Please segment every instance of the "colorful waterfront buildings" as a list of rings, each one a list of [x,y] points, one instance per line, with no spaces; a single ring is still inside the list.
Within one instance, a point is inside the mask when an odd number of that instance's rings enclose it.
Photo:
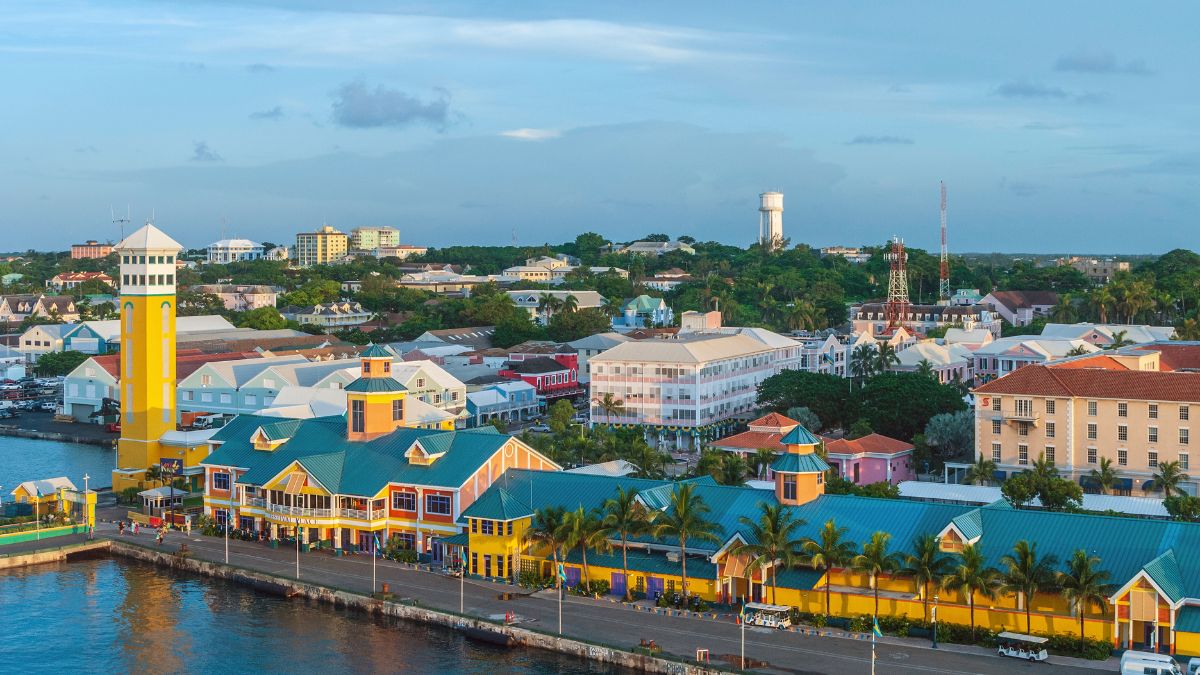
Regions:
[[[416,418],[408,390],[392,376],[393,354],[375,345],[361,353],[361,376],[346,386],[347,414],[299,420],[241,414],[211,438],[212,452],[204,461],[204,511],[223,524],[229,517],[239,528],[267,532],[274,538],[298,534],[303,547],[321,546],[340,551],[369,549],[376,535],[384,542],[396,537],[404,547],[443,560],[445,540],[461,533],[455,520],[509,468],[556,472],[560,467],[527,445],[490,427],[456,432],[452,416],[433,422]],[[512,567],[499,560],[495,569],[505,576]]]

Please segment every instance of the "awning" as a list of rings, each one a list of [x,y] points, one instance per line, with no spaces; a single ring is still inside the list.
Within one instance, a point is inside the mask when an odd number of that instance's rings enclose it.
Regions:
[[[468,547],[469,541],[469,534],[464,532],[448,537],[438,537],[438,541],[443,544],[449,546],[453,546]]]

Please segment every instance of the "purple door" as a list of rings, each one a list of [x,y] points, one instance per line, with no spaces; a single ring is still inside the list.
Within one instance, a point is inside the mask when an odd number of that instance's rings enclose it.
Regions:
[[[655,600],[662,595],[664,588],[664,580],[660,578],[647,577],[647,599]]]
[[[578,585],[581,579],[581,568],[575,567],[566,567],[564,568],[566,579],[566,585],[572,588]]]
[[[610,584],[611,590],[611,594],[615,596],[624,596],[626,592],[626,579],[624,573],[614,572],[611,575],[611,580]]]

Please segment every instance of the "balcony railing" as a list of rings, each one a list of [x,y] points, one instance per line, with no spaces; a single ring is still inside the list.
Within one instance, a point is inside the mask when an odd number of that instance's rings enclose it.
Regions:
[[[289,506],[278,504],[271,504],[266,507],[271,512],[303,517],[328,517],[332,515],[332,509],[322,508],[308,508]]]

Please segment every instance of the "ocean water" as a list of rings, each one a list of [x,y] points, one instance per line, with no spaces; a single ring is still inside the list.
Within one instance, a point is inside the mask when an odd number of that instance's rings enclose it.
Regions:
[[[84,486],[83,475],[91,476],[90,487],[110,486],[115,459],[113,449],[100,446],[6,436],[0,436],[0,484],[4,501],[11,501],[11,491],[22,481],[63,476],[70,478],[81,490]]]
[[[299,673],[426,673],[603,674],[623,671],[540,650],[502,648],[470,641],[449,629],[371,617],[302,600],[290,600],[258,593],[233,583],[179,573],[132,561],[104,558],[0,572],[0,673]]]

